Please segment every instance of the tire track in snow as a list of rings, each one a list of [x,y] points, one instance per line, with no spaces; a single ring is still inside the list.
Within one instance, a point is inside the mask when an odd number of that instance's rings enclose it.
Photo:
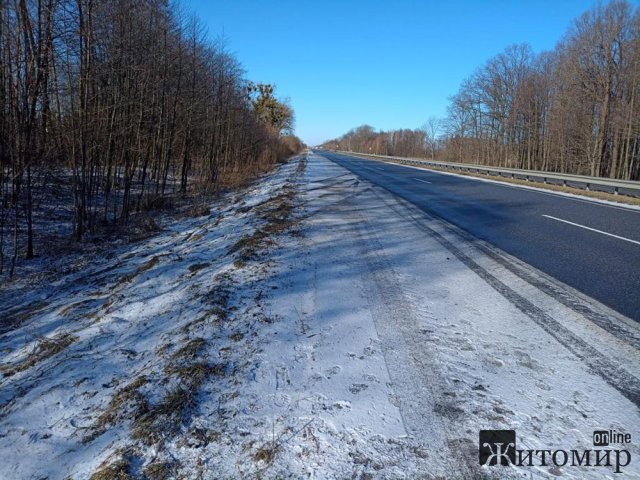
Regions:
[[[605,355],[563,325],[557,320],[488,271],[430,225],[427,214],[420,212],[421,216],[412,208],[407,209],[404,201],[394,198],[395,204],[386,203],[400,215],[406,216],[408,211],[413,222],[431,236],[511,303],[584,363],[596,374],[618,391],[635,405],[640,407],[640,380],[622,366]],[[584,305],[577,307],[580,303],[575,299],[571,299],[565,294],[560,294],[555,287],[547,286],[540,290],[579,313],[585,312],[585,318],[604,328],[611,323],[607,318],[603,327],[603,316]],[[462,235],[439,218],[438,223],[459,238],[461,242],[469,243],[468,235]],[[518,275],[521,270],[512,266],[510,270],[528,283],[533,277],[528,274]],[[531,284],[538,289],[541,281],[536,280]],[[504,257],[499,263],[506,266],[508,262]],[[620,335],[619,328],[611,331],[611,333]],[[491,258],[494,259],[499,255],[492,253]],[[489,248],[479,249],[484,253]],[[634,341],[633,337],[627,341]],[[472,246],[477,247],[477,242]]]
[[[432,459],[430,474],[448,476],[452,478],[480,478],[477,470],[475,445],[467,438],[451,438],[448,434],[451,430],[447,425],[463,412],[452,400],[441,394],[445,389],[441,379],[441,367],[436,363],[437,353],[416,337],[415,332],[419,323],[412,304],[401,289],[396,278],[397,274],[385,254],[382,246],[361,213],[355,213],[348,201],[338,207],[351,222],[362,263],[365,267],[363,279],[370,304],[371,312],[382,346],[389,376],[392,380],[394,390],[400,397],[399,409],[407,432],[427,445]],[[352,199],[372,189],[367,187],[347,198]],[[451,462],[450,458],[455,458],[457,462]]]

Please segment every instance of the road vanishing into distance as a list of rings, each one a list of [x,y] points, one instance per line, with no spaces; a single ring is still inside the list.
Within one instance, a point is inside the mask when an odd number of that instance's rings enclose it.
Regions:
[[[414,204],[428,214],[442,219],[512,255],[560,281],[636,321],[640,321],[640,210],[622,207],[509,185],[501,184],[335,153],[322,150],[318,153],[361,177]]]

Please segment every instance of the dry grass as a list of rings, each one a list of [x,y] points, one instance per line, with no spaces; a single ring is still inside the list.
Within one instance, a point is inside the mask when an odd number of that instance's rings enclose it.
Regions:
[[[254,461],[260,461],[264,462],[268,464],[272,463],[272,462],[275,457],[278,448],[273,448],[270,446],[266,446],[268,447],[263,447],[257,450],[253,457]]]
[[[148,464],[143,470],[143,474],[145,479],[152,480],[166,480],[172,476],[172,471],[171,464],[164,462],[157,462]]]
[[[634,205],[640,206],[640,198],[621,194],[617,195],[610,193],[598,191],[588,190],[572,187],[534,181],[529,181],[521,179],[505,177],[500,175],[489,175],[450,169],[417,165],[410,165],[412,166],[427,170],[432,170],[472,177],[489,179],[501,182],[518,185],[527,186],[548,190],[567,193],[591,198],[600,199],[623,204]],[[396,161],[391,163],[400,163]]]
[[[197,263],[193,264],[188,267],[190,273],[194,273],[199,271],[210,266],[210,262],[204,262],[202,263]]]
[[[184,213],[184,217],[195,218],[210,215],[211,211],[210,212],[210,207],[206,204],[196,204],[191,208]]]
[[[270,234],[280,234],[288,230],[292,227],[293,223],[291,219],[291,214],[294,206],[288,201],[282,200],[271,210],[263,217],[269,221],[265,227],[265,231]]]
[[[196,358],[199,352],[206,343],[204,339],[200,337],[191,340],[183,347],[181,348],[172,355],[171,360],[174,362],[178,361],[193,360]]]
[[[185,240],[186,241],[192,242],[194,243],[198,241],[204,237],[208,232],[207,229],[202,229],[197,231],[189,235]]]
[[[209,375],[223,376],[225,372],[225,366],[221,364],[211,364],[199,360],[206,345],[206,341],[203,338],[199,337],[190,341],[172,355],[164,370],[167,375],[176,375],[181,381],[185,385],[192,390],[196,390]]]
[[[163,438],[172,436],[179,432],[181,426],[186,412],[192,404],[193,396],[188,390],[181,386],[168,393],[160,403],[154,406],[146,413],[135,420],[133,425],[132,438],[140,440],[147,445],[151,445],[159,443]]]
[[[81,440],[84,444],[92,441],[100,435],[105,432],[108,425],[113,425],[124,416],[128,412],[134,418],[138,417],[148,410],[148,404],[145,398],[138,390],[147,383],[147,377],[143,375],[138,377],[115,393],[104,412],[99,416],[91,430],[93,430]]]
[[[294,223],[291,219],[291,215],[293,210],[293,205],[292,201],[295,196],[295,191],[288,188],[285,192],[271,198],[259,206],[260,210],[263,212],[262,219],[267,221],[262,228],[257,229],[252,235],[244,237],[234,244],[229,250],[229,254],[240,253],[233,264],[239,269],[249,261],[256,260],[259,256],[260,251],[274,243],[271,237],[281,234],[291,229]]]
[[[228,305],[230,297],[230,292],[229,287],[225,284],[215,286],[205,295],[204,299],[207,304],[211,306],[206,313],[205,318],[208,316],[215,315],[218,320],[223,322],[229,319],[229,309]]]
[[[185,365],[171,365],[165,368],[165,373],[179,377],[182,383],[193,389],[197,389],[203,382],[207,378],[212,375],[221,377],[224,376],[227,368],[225,364],[211,364],[204,362],[197,362]]]
[[[252,235],[239,239],[229,250],[229,254],[239,253],[238,257],[235,261],[236,267],[241,267],[249,261],[256,259],[259,250],[265,246],[266,240],[268,238],[268,234],[265,230],[258,229]]]
[[[244,335],[240,332],[236,332],[232,334],[229,337],[232,341],[237,342],[243,339],[244,337]]]
[[[296,171],[299,175],[300,174],[305,170],[307,163],[307,157],[305,156],[303,157],[302,157],[297,166]]]
[[[32,303],[25,307],[22,306],[3,312],[0,321],[0,332],[4,332],[17,327],[25,321],[30,319],[37,312],[47,307],[50,303],[43,301]]]
[[[283,445],[289,442],[293,438],[302,432],[310,432],[310,426],[313,420],[310,420],[298,430],[294,431],[290,428],[288,428],[276,437],[275,432],[275,423],[273,426],[271,440],[261,447],[257,449],[253,456],[254,461],[259,462],[265,462],[265,468],[271,464]],[[286,438],[283,436],[287,433],[292,433]]]
[[[59,315],[64,316],[69,316],[76,310],[80,310],[84,308],[92,305],[95,301],[94,299],[87,299],[89,300],[78,301],[80,302],[73,303],[60,310]]]
[[[26,359],[17,364],[10,364],[0,365],[0,373],[3,373],[7,377],[28,369],[40,362],[49,358],[64,350],[70,345],[79,339],[78,337],[67,333],[61,333],[52,338],[42,338],[35,347],[32,353],[28,355]]]
[[[228,369],[226,364],[212,364],[205,361],[195,361],[202,356],[202,351],[206,345],[206,341],[199,337],[191,340],[172,355],[164,369],[165,375],[179,379],[179,385],[167,393],[165,397],[157,404],[148,408],[134,419],[132,430],[132,436],[147,445],[157,444],[164,439],[173,437],[179,432],[183,424],[188,421],[189,412],[195,405],[195,398],[198,391],[205,380],[212,376],[224,377]]]
[[[121,459],[113,463],[99,467],[89,478],[89,480],[130,480],[134,478],[129,473],[130,468],[129,463],[126,459]]]
[[[125,275],[112,287],[112,290],[127,283],[129,283],[136,277],[156,266],[159,262],[159,256],[154,256],[149,260],[136,269],[135,271]]]

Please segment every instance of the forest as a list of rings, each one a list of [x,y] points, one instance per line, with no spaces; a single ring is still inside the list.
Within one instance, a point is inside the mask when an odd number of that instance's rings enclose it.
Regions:
[[[287,101],[276,98],[273,85],[247,81],[240,62],[226,50],[224,39],[211,42],[198,20],[167,0],[0,0],[0,274],[14,275],[17,256],[29,259],[46,248],[41,220],[61,212],[61,226],[67,219],[69,228],[61,235],[78,243],[104,226],[128,227],[139,212],[156,209],[173,198],[212,194],[246,182],[303,147],[293,134],[294,113]]]
[[[640,9],[626,1],[613,1],[593,8],[576,19],[553,50],[535,53],[528,44],[513,45],[491,58],[463,81],[456,94],[450,97],[446,118],[429,117],[421,128],[381,131],[365,124],[323,145],[328,148],[375,154],[428,158],[469,163],[635,180],[640,178]]]

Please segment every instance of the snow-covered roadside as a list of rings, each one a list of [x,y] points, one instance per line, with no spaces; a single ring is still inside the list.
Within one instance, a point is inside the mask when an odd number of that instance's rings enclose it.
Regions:
[[[520,449],[593,449],[592,431],[608,429],[631,433],[631,439],[640,439],[640,416],[635,395],[640,364],[638,352],[640,329],[634,324],[520,263],[464,236],[389,194],[317,155],[310,159],[302,189],[306,210],[302,253],[291,244],[279,261],[291,268],[288,284],[269,303],[283,321],[275,326],[278,348],[262,348],[263,362],[252,388],[257,392],[272,389],[273,403],[263,402],[264,413],[296,426],[309,425],[316,448],[303,436],[292,436],[278,445],[278,454],[267,471],[276,477],[314,475],[320,478],[470,478],[474,477],[609,478],[614,468],[566,466],[507,468],[478,467],[478,437],[480,429],[516,429]],[[629,446],[634,460],[624,470],[624,478],[640,478],[639,447],[637,440]],[[623,369],[624,378],[607,378],[607,367]],[[278,383],[278,369],[286,370],[287,382]],[[338,404],[345,406],[339,411],[327,407]]]
[[[610,428],[631,433],[633,461],[624,470],[624,478],[640,478],[640,418],[637,406],[602,376],[598,358],[586,358],[582,340],[613,365],[623,365],[627,378],[636,378],[640,369],[638,328],[508,258],[496,259],[437,221],[318,155],[305,163],[298,159],[283,166],[231,205],[211,207],[211,216],[177,222],[164,233],[61,281],[41,299],[32,298],[23,326],[0,337],[3,377],[0,381],[0,478],[88,478],[165,478],[480,478],[531,477],[604,478],[613,474],[608,467],[477,467],[479,429],[516,429],[520,448],[567,449],[591,448],[591,431]],[[616,329],[613,335],[591,321],[598,314]],[[568,307],[568,299],[593,313],[589,320]],[[548,320],[558,322],[561,334],[544,327]]]
[[[96,258],[88,267],[61,277],[46,288],[13,290],[13,295],[3,295],[3,332],[0,338],[0,478],[88,478],[94,471],[103,474],[95,478],[123,478],[124,471],[134,477],[163,478],[183,471],[194,472],[195,464],[181,464],[179,457],[168,457],[172,445],[208,441],[198,424],[222,417],[223,397],[211,389],[230,387],[244,371],[244,356],[250,357],[250,333],[269,320],[262,312],[249,317],[242,307],[253,307],[257,291],[270,268],[266,252],[277,237],[296,232],[290,216],[296,178],[300,175],[305,162],[300,157],[282,166],[252,188],[210,206],[211,213],[201,217],[183,219],[166,226],[165,231],[148,240],[119,248],[113,258]]]

